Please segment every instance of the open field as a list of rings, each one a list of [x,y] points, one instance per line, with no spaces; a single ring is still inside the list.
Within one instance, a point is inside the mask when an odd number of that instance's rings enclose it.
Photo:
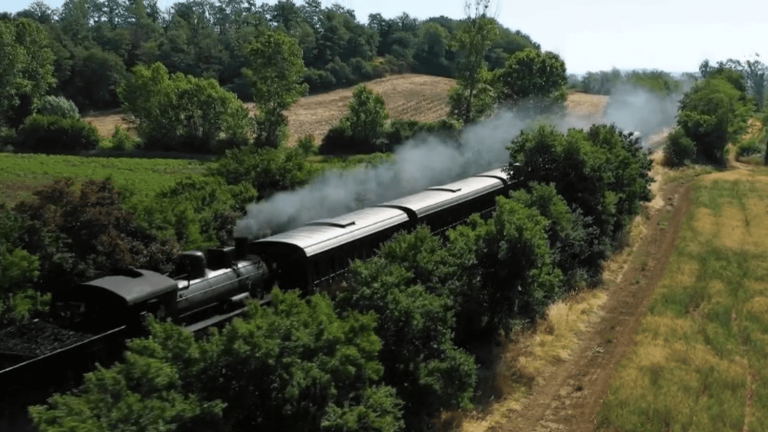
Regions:
[[[643,430],[768,431],[768,335],[768,267],[765,260],[768,248],[768,170],[761,168],[717,173],[701,177],[694,183],[691,209],[683,224],[669,267],[654,294],[635,338],[636,344],[620,364],[598,416],[598,425],[605,430],[638,431]]]
[[[201,162],[186,160],[126,158],[113,158],[0,153],[0,201],[10,204],[29,197],[36,188],[57,178],[70,177],[77,179],[100,179],[111,175],[118,186],[129,186],[141,193],[151,194],[164,187],[173,184],[177,179],[189,174],[197,174],[204,170]]]
[[[390,76],[364,83],[371,89],[382,94],[391,118],[425,121],[435,121],[445,117],[447,113],[447,95],[450,88],[456,84],[454,79],[414,74],[403,74]],[[290,135],[289,144],[294,144],[302,135],[313,134],[319,144],[329,128],[346,114],[348,104],[352,97],[353,88],[347,88],[301,98],[287,113]],[[591,95],[580,93],[571,93],[567,102],[569,113],[589,117],[600,116],[608,100],[608,96]],[[115,125],[128,126],[120,110],[112,110],[91,115],[84,118],[98,129],[101,136],[111,136]],[[254,105],[249,103],[247,107],[252,110]]]

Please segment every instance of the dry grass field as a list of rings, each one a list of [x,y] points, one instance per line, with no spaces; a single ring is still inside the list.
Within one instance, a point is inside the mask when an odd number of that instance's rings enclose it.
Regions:
[[[365,83],[370,89],[382,94],[391,118],[424,121],[435,121],[447,115],[447,92],[455,83],[454,79],[414,74],[403,74],[390,76]],[[312,133],[319,144],[329,128],[346,114],[348,104],[352,97],[353,88],[347,88],[305,97],[299,100],[287,113],[290,135],[289,144],[293,144],[302,136]],[[600,116],[608,100],[608,96],[589,95],[581,93],[570,93],[567,104],[569,113],[579,116],[590,117]],[[102,136],[110,136],[115,125],[128,126],[119,109],[90,115],[85,118],[98,129]],[[253,110],[253,104],[245,104],[249,109]]]

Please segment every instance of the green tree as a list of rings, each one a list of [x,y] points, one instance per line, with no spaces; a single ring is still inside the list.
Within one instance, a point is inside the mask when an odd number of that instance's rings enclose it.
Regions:
[[[0,204],[0,328],[23,321],[47,309],[49,297],[41,294],[33,289],[33,284],[39,275],[39,262],[37,258],[22,248],[19,233],[24,229],[24,223],[20,217],[12,212],[5,204]]]
[[[565,64],[558,54],[550,52],[543,52],[528,48],[514,54],[509,58],[503,68],[495,72],[495,78],[498,101],[503,105],[514,109],[523,115],[556,114],[561,114],[565,112],[565,102],[567,98],[567,76]]]
[[[449,102],[451,115],[467,124],[479,119],[491,112],[493,106],[488,103],[492,99],[487,96],[492,89],[488,85],[487,72],[484,62],[485,55],[493,42],[498,38],[498,28],[493,19],[488,16],[491,0],[468,0],[465,4],[466,19],[461,28],[454,36],[452,46],[460,55],[459,65],[457,77],[458,82],[457,87],[451,90]]]
[[[531,188],[534,183],[552,184],[559,195],[563,197],[571,209],[579,209],[591,226],[596,229],[590,237],[588,251],[582,255],[580,268],[586,268],[590,277],[596,277],[613,244],[619,240],[628,223],[639,211],[641,203],[650,200],[649,186],[652,181],[649,174],[652,162],[637,140],[622,132],[614,126],[594,125],[588,130],[570,129],[565,135],[550,125],[541,125],[531,130],[522,131],[512,142],[508,170],[511,181],[517,182],[522,189]]]
[[[227,404],[224,413],[225,418],[235,431],[258,430],[368,431],[393,432],[402,429],[401,404],[392,388],[375,385],[384,371],[376,357],[382,344],[374,332],[376,315],[351,313],[343,317],[336,316],[329,298],[315,295],[304,301],[295,294],[272,290],[272,307],[264,308],[252,305],[246,318],[236,320],[220,332],[214,332],[206,345],[205,367],[197,374],[201,389],[212,399],[219,399]]]
[[[536,319],[546,306],[557,298],[561,292],[562,273],[555,265],[554,256],[550,248],[546,232],[548,221],[535,210],[527,208],[520,203],[501,197],[497,197],[497,210],[492,219],[484,221],[475,216],[468,224],[450,231],[448,235],[451,248],[458,254],[470,258],[464,270],[469,273],[469,282],[461,296],[463,321],[467,325],[459,330],[468,333],[465,337],[472,336],[487,340],[501,332],[508,334],[516,320]]]
[[[53,55],[48,43],[48,38],[43,27],[36,22],[25,19],[15,19],[13,20],[0,20],[0,79],[0,125],[18,127],[31,112],[34,105],[55,82],[53,75]]]
[[[387,121],[389,117],[383,97],[379,94],[371,90],[363,85],[356,87],[353,93],[352,99],[348,105],[348,114],[340,121],[348,127],[353,139],[362,145],[373,146],[379,138],[383,137],[387,125]]]
[[[132,213],[123,207],[120,192],[110,180],[88,180],[77,186],[71,179],[60,179],[35,191],[33,199],[20,202],[13,207],[13,212],[26,222],[17,234],[20,247],[37,256],[40,264],[40,274],[35,286],[48,290],[94,279],[106,275],[115,268],[145,268],[165,273],[173,269],[173,262],[180,249],[174,241],[156,236],[136,222]]]
[[[215,80],[196,78],[178,73],[169,76],[166,68],[160,62],[148,67],[141,65],[134,68],[132,78],[119,87],[118,92],[129,119],[136,129],[146,148],[157,150],[172,150],[193,153],[218,153],[230,147],[244,144],[248,137],[250,118],[247,110],[234,94],[221,88]]]
[[[452,338],[454,324],[452,299],[428,293],[424,287],[411,284],[413,274],[399,265],[378,257],[365,262],[356,262],[351,265],[352,288],[341,295],[336,304],[339,309],[345,313],[352,311],[363,313],[373,312],[378,316],[376,333],[383,343],[378,357],[384,367],[383,382],[395,388],[399,397],[404,403],[404,419],[407,430],[420,430],[442,410],[451,410],[471,407],[470,401],[476,380],[474,360],[470,355],[454,346]],[[418,249],[419,245],[412,242],[407,242],[414,248]],[[406,256],[400,257],[412,256],[413,251],[404,251]]]
[[[683,97],[679,105],[678,125],[683,131],[696,145],[697,153],[714,162],[724,163],[724,150],[727,144],[735,140],[746,130],[747,122],[751,113],[751,108],[742,96],[741,92],[718,74],[715,74],[693,86]]]
[[[696,148],[695,144],[685,133],[680,127],[676,127],[667,135],[667,143],[664,148],[664,160],[665,164],[672,167],[676,167],[684,165],[694,159],[696,155]]]
[[[279,145],[284,137],[287,121],[284,112],[302,96],[307,93],[307,85],[302,83],[305,69],[302,59],[301,49],[296,41],[288,36],[281,33],[269,30],[262,30],[247,50],[250,60],[249,66],[241,71],[253,89],[254,102],[258,111],[256,121],[257,144],[275,147]]]
[[[553,184],[544,184],[532,183],[529,190],[521,190],[515,191],[510,195],[510,199],[536,211],[548,220],[549,224],[546,230],[556,265],[564,275],[565,290],[587,282],[590,271],[582,265],[582,257],[590,255],[590,239],[594,239],[596,228],[589,226],[589,222],[579,209],[571,210],[564,198],[559,195]]]
[[[197,395],[186,393],[181,385],[180,376],[185,372],[180,368],[187,365],[174,364],[158,359],[128,351],[123,362],[108,369],[100,368],[94,372],[86,374],[83,385],[75,392],[52,396],[46,405],[31,407],[29,411],[32,419],[41,432],[55,432],[65,430],[130,432],[135,431],[215,431],[215,419],[221,416],[222,406],[220,402],[203,402]],[[143,341],[132,341],[132,347],[140,346]]]

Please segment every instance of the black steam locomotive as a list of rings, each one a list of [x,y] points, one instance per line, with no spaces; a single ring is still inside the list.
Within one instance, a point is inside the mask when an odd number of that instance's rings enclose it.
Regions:
[[[223,322],[244,311],[246,298],[268,304],[270,288],[276,284],[283,290],[298,289],[306,294],[333,290],[344,283],[344,276],[351,260],[371,257],[379,246],[397,232],[410,230],[423,223],[434,232],[442,232],[460,223],[476,212],[487,217],[494,211],[496,196],[506,195],[510,187],[506,173],[497,169],[445,185],[429,188],[419,193],[333,218],[314,221],[293,230],[257,240],[237,238],[234,247],[208,249],[207,255],[197,250],[182,253],[178,270],[174,274],[164,275],[147,270],[129,269],[55,293],[52,303],[53,321],[44,323],[34,322],[0,332],[0,387],[7,390],[29,385],[33,378],[43,381],[69,370],[80,372],[76,366],[86,360],[103,363],[106,355],[121,353],[125,339],[142,334],[143,324],[148,316],[177,323],[192,332]],[[35,341],[35,331],[25,331],[24,325],[46,335],[47,341]],[[57,332],[62,337],[49,337]]]

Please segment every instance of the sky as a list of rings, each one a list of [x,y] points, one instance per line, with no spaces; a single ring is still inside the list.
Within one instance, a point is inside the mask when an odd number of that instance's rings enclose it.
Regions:
[[[768,57],[768,2],[757,0],[730,0],[726,2],[711,0],[532,0],[517,2],[494,0],[496,18],[506,27],[527,33],[546,50],[558,53],[564,60],[569,73],[581,74],[590,71],[607,70],[615,67],[621,69],[659,69],[676,73],[697,71],[702,60],[709,59],[713,62],[730,58],[744,60],[758,53]],[[420,19],[443,15],[460,19],[464,13],[464,0],[388,0],[380,2],[368,0],[321,0],[325,6],[336,2],[355,10],[358,21],[366,22],[369,14],[378,12],[388,19],[397,16],[403,12]],[[31,0],[2,0],[0,11],[16,12],[25,8]],[[52,7],[60,7],[64,0],[44,0]],[[171,6],[175,0],[158,0],[161,8]]]

